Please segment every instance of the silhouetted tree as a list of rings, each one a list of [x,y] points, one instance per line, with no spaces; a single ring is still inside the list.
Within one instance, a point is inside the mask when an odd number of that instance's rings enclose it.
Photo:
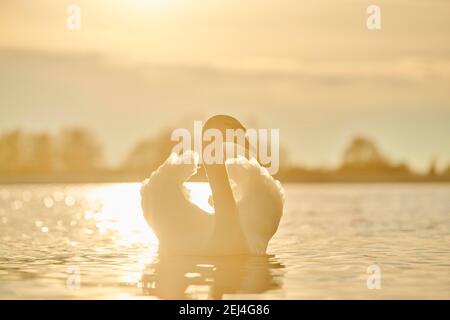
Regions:
[[[10,174],[19,171],[21,166],[22,157],[20,143],[21,143],[22,133],[18,130],[5,134],[0,137],[0,171]]]
[[[446,177],[450,178],[450,163],[447,168],[443,170],[445,171],[442,172],[442,176],[444,177]]]
[[[63,171],[75,173],[82,172],[89,172],[93,171],[99,167],[102,153],[102,149],[91,133],[83,129],[76,128],[72,129],[64,130],[61,135],[59,147],[60,164]]]
[[[124,170],[129,170],[134,172],[138,172],[146,174],[155,169],[164,162],[171,152],[174,146],[178,142],[171,141],[171,130],[166,130],[153,137],[138,143],[132,150],[128,156],[123,166]]]
[[[359,136],[354,138],[348,147],[344,150],[343,158],[342,167],[351,167],[355,168],[370,167],[384,167],[389,166],[388,162],[378,149],[376,145],[373,141],[369,139],[364,137]]]
[[[57,158],[54,150],[52,138],[49,134],[45,133],[41,133],[33,136],[32,143],[32,153],[31,158],[33,171],[41,173],[48,173],[54,171]]]
[[[428,172],[428,176],[433,177],[437,175],[437,171],[436,167],[437,163],[437,159],[436,158],[432,158],[432,159],[429,166]]]
[[[354,138],[350,144],[345,150],[343,154],[343,159],[341,167],[335,172],[337,179],[347,181],[385,181],[389,180],[406,181],[414,178],[414,176],[405,163],[395,164],[391,163],[379,150],[375,143],[371,139],[359,136]]]

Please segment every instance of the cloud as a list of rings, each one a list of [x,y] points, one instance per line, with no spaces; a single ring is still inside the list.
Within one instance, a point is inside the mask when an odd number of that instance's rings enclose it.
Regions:
[[[334,138],[347,141],[350,134],[364,132],[382,136],[382,141],[393,141],[390,153],[416,158],[426,164],[431,153],[444,148],[442,138],[447,135],[450,104],[447,60],[442,58],[425,60],[421,59],[362,61],[320,61],[296,62],[281,60],[228,61],[201,65],[187,64],[156,64],[147,63],[131,65],[117,64],[99,54],[61,53],[2,48],[0,52],[0,131],[18,127],[41,130],[56,129],[66,126],[78,125],[92,129],[98,134],[101,141],[110,147],[107,156],[119,161],[135,142],[164,128],[186,122],[186,115],[192,119],[202,119],[214,113],[230,113],[242,119],[255,119],[264,126],[281,128],[284,143],[292,152],[293,158],[310,163],[322,163]],[[407,142],[413,135],[415,143],[421,138],[422,147],[416,145],[410,150]],[[401,127],[404,140],[395,143]],[[334,151],[339,156],[340,149]]]
[[[227,105],[256,107],[264,109],[310,106],[323,107],[331,106],[344,108],[351,106],[361,108],[403,106],[450,106],[450,98],[446,89],[450,83],[450,58],[415,58],[367,60],[309,60],[299,61],[266,59],[222,61],[203,65],[189,64],[165,64],[145,63],[133,65],[113,64],[100,54],[58,53],[2,48],[0,52],[0,104],[18,111],[39,109],[50,110],[61,108],[67,112],[71,110],[89,113],[103,112],[146,111],[163,107],[169,112],[177,113],[184,108],[191,110],[203,110],[210,105],[222,106]]]

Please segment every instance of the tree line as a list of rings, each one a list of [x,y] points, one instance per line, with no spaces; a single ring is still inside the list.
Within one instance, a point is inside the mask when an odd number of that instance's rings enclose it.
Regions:
[[[96,140],[93,134],[84,129],[75,128],[62,130],[59,134],[53,135],[46,133],[26,133],[19,130],[16,130],[0,135],[0,174],[6,175],[22,174],[34,174],[38,173],[47,174],[55,172],[87,173],[95,171],[102,168],[102,149],[100,145]]]
[[[83,128],[67,128],[55,134],[45,132],[33,133],[17,130],[6,132],[0,135],[0,182],[34,181],[138,181],[147,176],[161,164],[169,155],[175,143],[170,138],[172,130],[164,130],[149,138],[138,142],[131,150],[123,162],[116,168],[106,167],[103,156],[103,149],[93,133]],[[380,149],[372,139],[361,136],[355,136],[343,151],[340,167],[332,169],[308,169],[298,165],[290,165],[285,162],[281,164],[281,168],[276,177],[283,181],[331,182],[336,181],[450,181],[450,166],[440,174],[435,168],[435,161],[431,161],[429,172],[425,174],[419,174],[412,171],[406,163],[393,163]],[[204,173],[200,172],[200,180]]]

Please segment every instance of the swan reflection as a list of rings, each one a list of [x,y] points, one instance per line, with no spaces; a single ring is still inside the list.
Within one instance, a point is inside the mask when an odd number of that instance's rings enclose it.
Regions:
[[[233,256],[211,257],[177,256],[159,256],[156,261],[148,265],[143,272],[141,283],[144,295],[153,296],[164,299],[222,299],[227,294],[259,294],[271,290],[281,289],[284,266],[273,256]]]

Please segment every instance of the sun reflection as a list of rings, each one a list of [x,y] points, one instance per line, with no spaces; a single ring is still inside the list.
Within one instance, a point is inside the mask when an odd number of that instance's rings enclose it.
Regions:
[[[140,187],[140,183],[122,184],[106,185],[103,187],[90,190],[88,196],[89,201],[98,205],[97,210],[88,209],[82,214],[82,219],[96,221],[96,227],[101,234],[105,234],[109,231],[116,231],[119,236],[115,242],[125,245],[135,242],[143,243],[148,242],[153,244],[157,244],[158,240],[154,233],[146,222],[141,209]],[[205,183],[190,182],[185,184],[189,191],[189,200],[211,215],[214,211],[209,202],[211,191],[209,184]]]
[[[97,227],[102,234],[108,231],[116,231],[118,235],[116,242],[125,245],[135,243],[148,243],[157,244],[158,240],[153,232],[148,226],[143,216],[140,204],[140,183],[131,183],[129,184],[123,184],[105,185],[104,187],[95,189],[90,191],[88,197],[90,201],[99,203],[98,212],[87,211],[83,214],[85,219],[94,219]]]
[[[184,185],[189,189],[190,193],[190,201],[192,202],[202,209],[211,214],[215,211],[214,210],[209,201],[210,197],[212,193],[210,187],[208,183],[193,182],[189,182]]]
[[[158,239],[145,220],[141,207],[140,187],[141,183],[130,183],[126,184],[106,184],[102,186],[91,189],[87,187],[87,199],[89,206],[79,215],[78,219],[86,221],[93,222],[92,227],[86,227],[82,229],[86,236],[92,235],[95,229],[100,235],[111,238],[118,247],[128,247],[133,248],[148,244],[148,249],[145,254],[139,255],[138,260],[132,270],[125,270],[119,280],[122,284],[139,287],[143,285],[140,280],[143,271],[149,264],[154,263],[158,252]],[[207,212],[213,214],[213,209],[208,201],[211,195],[211,190],[208,183],[192,183],[190,182],[185,184],[189,191],[189,200]],[[196,270],[193,271],[187,270],[183,273],[186,278],[193,279],[201,278],[201,274]],[[199,293],[198,288],[194,290]],[[71,200],[75,201],[75,197]]]

